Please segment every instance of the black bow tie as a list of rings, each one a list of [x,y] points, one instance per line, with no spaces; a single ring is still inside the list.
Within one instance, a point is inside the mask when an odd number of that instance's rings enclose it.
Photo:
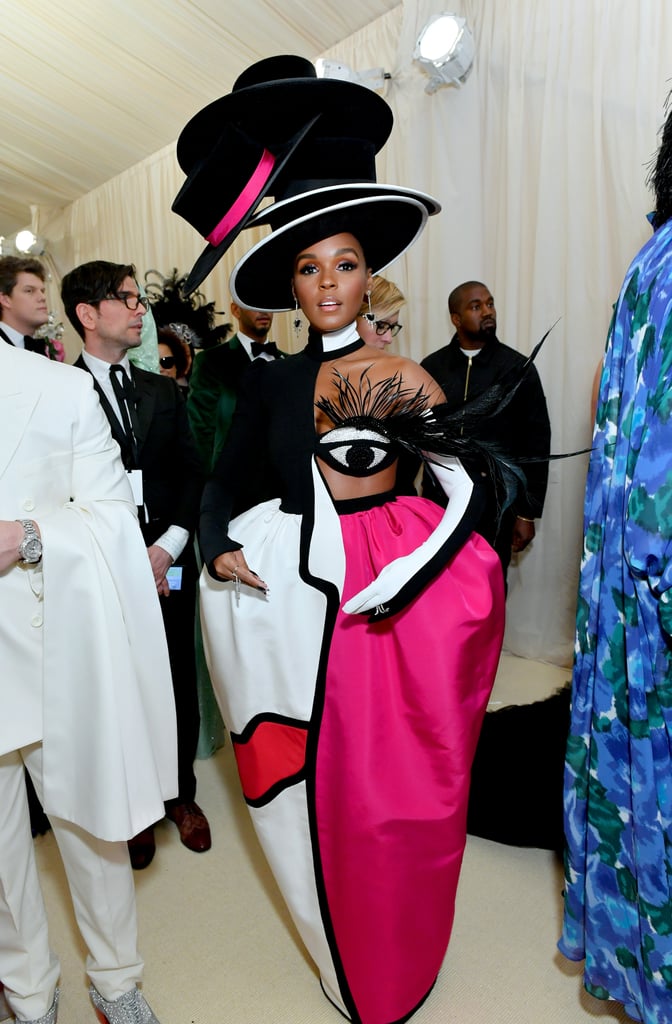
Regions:
[[[45,345],[44,341],[28,336],[24,336],[24,347],[26,351],[36,352],[40,354],[45,354]]]
[[[251,353],[253,358],[261,354],[266,354],[274,358],[278,358],[280,354],[275,343],[271,342],[261,343],[263,342],[251,341]]]

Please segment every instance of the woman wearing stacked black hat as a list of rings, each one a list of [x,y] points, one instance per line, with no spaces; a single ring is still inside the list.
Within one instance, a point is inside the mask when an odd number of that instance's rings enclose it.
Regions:
[[[372,277],[410,246],[437,205],[427,195],[375,183],[375,175],[358,161],[364,139],[351,146],[357,106],[346,116],[352,85],[332,82],[324,106],[345,100],[335,141],[332,116],[322,129],[319,118],[292,154],[272,191],[278,202],[262,215],[274,229],[239,262],[231,278],[232,296],[242,306],[276,311],[299,306],[310,325],[308,346],[289,359],[250,366],[227,445],[204,495],[200,542],[207,567],[202,580],[203,625],[212,676],[232,739],[243,790],[260,840],[303,939],[319,968],[324,992],[355,1023],[382,1024],[405,1020],[421,1005],[434,984],[449,941],[465,833],[469,772],[480,725],[497,666],[503,630],[503,585],[497,557],[486,542],[470,532],[476,489],[454,453],[466,441],[448,440],[432,409],[443,397],[433,379],[412,361],[366,347],[357,332],[357,318]],[[432,465],[449,498],[447,511],[419,497],[393,497],[399,447],[433,452]],[[228,523],[237,483],[261,454],[270,458],[276,496]],[[351,147],[358,180],[325,182],[325,169]],[[300,97],[323,85],[304,72],[301,89],[296,82],[293,110],[300,108]],[[385,102],[362,88],[362,101],[389,119]]]

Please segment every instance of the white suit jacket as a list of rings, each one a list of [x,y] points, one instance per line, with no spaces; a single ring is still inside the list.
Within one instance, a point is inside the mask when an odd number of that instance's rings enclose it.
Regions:
[[[105,840],[125,840],[163,815],[163,800],[177,794],[175,713],[169,663],[159,602],[128,481],[90,377],[76,369],[3,344],[0,348],[0,520],[31,518],[39,524],[44,554],[39,567],[13,566],[0,575],[0,755],[39,740],[43,745],[44,804],[46,812],[73,822]]]

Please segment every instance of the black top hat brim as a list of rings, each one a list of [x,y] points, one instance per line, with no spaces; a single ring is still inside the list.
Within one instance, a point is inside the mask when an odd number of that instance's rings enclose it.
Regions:
[[[434,197],[421,191],[373,181],[360,182],[341,182],[310,190],[301,192],[267,206],[256,213],[249,221],[247,227],[254,227],[267,224],[274,230],[290,222],[307,215],[327,206],[346,203],[363,198],[372,198],[379,195],[413,199],[423,204],[431,217],[441,211],[441,205]]]
[[[282,226],[257,243],[235,266],[230,279],[230,289],[233,300],[245,308],[278,312],[293,309],[292,279],[294,260],[301,249],[333,235],[348,232],[355,236],[362,247],[367,264],[373,274],[379,273],[401,256],[422,232],[428,216],[427,205],[408,195],[392,194],[388,191],[315,210]]]

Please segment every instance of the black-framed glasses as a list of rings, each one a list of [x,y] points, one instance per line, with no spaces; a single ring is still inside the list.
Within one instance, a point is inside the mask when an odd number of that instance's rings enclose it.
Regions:
[[[159,363],[162,368],[167,369],[173,369],[176,365],[176,358],[171,355],[167,356],[163,356],[159,358]]]
[[[377,335],[381,336],[388,332],[390,333],[393,338],[397,336],[402,329],[402,325],[398,323],[393,324],[384,320],[375,320],[375,331]]]
[[[120,301],[131,311],[136,311],[141,304],[147,312],[149,305],[149,299],[137,293],[125,291],[122,291],[105,297],[109,300],[116,300]]]

